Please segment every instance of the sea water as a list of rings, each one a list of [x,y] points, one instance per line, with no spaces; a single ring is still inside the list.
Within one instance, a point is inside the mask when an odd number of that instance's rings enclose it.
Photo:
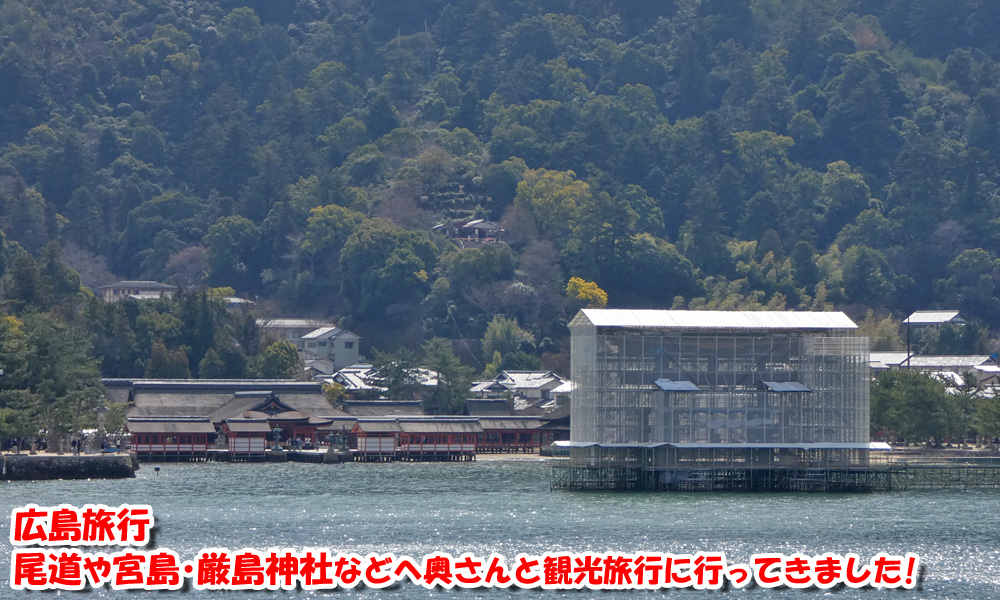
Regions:
[[[41,506],[126,503],[152,505],[156,522],[154,546],[174,550],[182,560],[192,560],[202,548],[328,548],[336,552],[391,553],[419,558],[436,551],[484,556],[494,552],[506,555],[510,564],[517,553],[539,555],[548,551],[693,553],[723,551],[731,564],[763,552],[818,554],[855,552],[865,560],[877,553],[918,553],[924,566],[920,587],[913,590],[772,590],[753,587],[710,592],[688,590],[611,592],[480,589],[428,590],[406,582],[388,590],[276,591],[227,591],[127,592],[105,589],[44,594],[13,591],[6,580],[0,588],[0,598],[120,598],[135,596],[153,598],[472,598],[631,598],[638,597],[857,598],[1000,599],[1000,490],[950,490],[864,494],[616,493],[550,491],[548,462],[519,460],[460,463],[278,464],[205,463],[179,464],[144,465],[133,480],[14,482],[0,484],[0,507],[8,521],[11,509],[33,502]],[[8,540],[0,560],[0,574],[9,577],[11,547]]]

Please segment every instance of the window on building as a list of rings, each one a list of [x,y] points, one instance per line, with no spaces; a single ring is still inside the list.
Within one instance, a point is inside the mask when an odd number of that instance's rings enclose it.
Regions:
[[[344,348],[347,349],[352,349],[354,346],[354,342],[352,341],[346,341],[348,342],[344,342]]]

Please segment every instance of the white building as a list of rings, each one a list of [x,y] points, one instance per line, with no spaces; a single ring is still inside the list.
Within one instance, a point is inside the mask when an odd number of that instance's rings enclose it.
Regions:
[[[306,364],[326,365],[326,362],[310,364],[310,361],[328,361],[332,366],[329,374],[339,369],[359,363],[360,353],[360,336],[327,322],[313,319],[289,318],[278,318],[274,319],[258,319],[258,325],[265,335],[276,340],[284,340],[294,344]]]
[[[470,391],[471,396],[482,399],[498,399],[510,397],[512,401],[512,408],[516,411],[532,411],[539,414],[552,410],[568,401],[572,391],[572,382],[551,371],[533,371],[505,370],[492,380],[475,382]]]
[[[143,300],[148,299],[171,298],[176,291],[178,287],[153,281],[121,281],[114,283],[97,287],[104,302],[115,302],[128,298]]]
[[[870,357],[870,366],[875,373],[889,369],[909,369],[918,370],[929,373],[950,373],[961,376],[968,374],[973,375],[979,383],[995,380],[1000,371],[1000,366],[994,356],[986,355],[928,355],[908,354],[904,352],[871,352]]]
[[[324,326],[316,329],[302,336],[301,340],[302,346],[301,351],[306,359],[323,359],[333,363],[334,370],[356,364],[359,360],[359,346],[360,336],[335,326]]]

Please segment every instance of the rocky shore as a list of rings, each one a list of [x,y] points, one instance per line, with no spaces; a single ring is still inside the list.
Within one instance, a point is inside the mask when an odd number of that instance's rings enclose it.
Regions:
[[[69,479],[116,479],[133,478],[139,465],[133,454],[127,453],[79,455],[39,454],[5,454],[0,457],[0,480],[15,481]]]

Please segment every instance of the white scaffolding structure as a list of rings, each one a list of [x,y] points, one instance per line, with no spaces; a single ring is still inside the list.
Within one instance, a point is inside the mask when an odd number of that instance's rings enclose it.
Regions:
[[[856,334],[857,327],[844,313],[608,310],[584,309],[571,321],[572,378],[575,384],[571,413],[572,462],[593,464],[595,454],[581,450],[583,444],[620,445],[620,454],[652,445],[671,444],[671,452],[648,452],[643,468],[664,469],[694,462],[718,463],[718,458],[701,461],[706,449],[726,449],[727,463],[763,465],[817,463],[828,464],[835,455],[839,464],[864,465],[868,459],[869,424],[868,339]],[[603,452],[608,461],[619,461],[614,452]]]

